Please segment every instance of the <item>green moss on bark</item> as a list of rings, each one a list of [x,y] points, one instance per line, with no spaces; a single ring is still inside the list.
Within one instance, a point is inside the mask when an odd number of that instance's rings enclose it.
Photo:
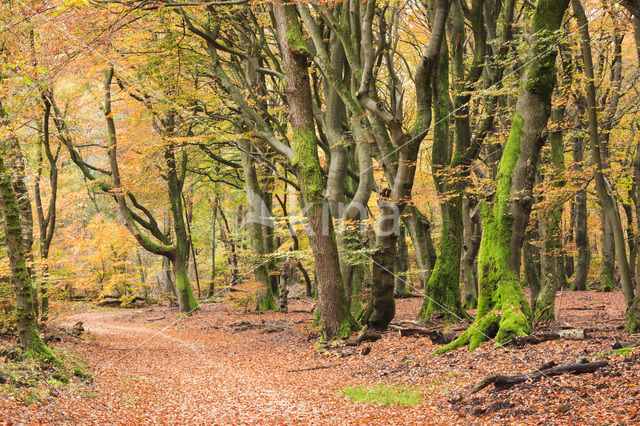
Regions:
[[[177,266],[175,272],[175,284],[178,295],[180,311],[184,313],[189,313],[199,308],[199,306],[191,288],[187,273],[187,265],[186,263]]]

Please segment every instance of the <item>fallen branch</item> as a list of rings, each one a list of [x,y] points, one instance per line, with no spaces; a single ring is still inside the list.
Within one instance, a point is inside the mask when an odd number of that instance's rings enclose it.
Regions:
[[[146,321],[149,322],[159,321],[160,320],[165,319],[165,316],[161,316],[159,317],[147,318]]]
[[[334,364],[330,365],[326,365],[310,367],[304,368],[287,370],[287,372],[293,373],[294,372],[299,372],[310,371],[326,369],[332,368],[337,366],[340,364]]]
[[[598,361],[598,362],[575,364],[571,364],[543,369],[528,374],[517,376],[494,375],[486,377],[471,388],[467,395],[470,395],[478,392],[493,383],[497,391],[504,390],[518,384],[523,383],[529,379],[534,380],[544,377],[550,377],[569,373],[576,374],[591,373],[602,367],[608,365],[608,361]]]

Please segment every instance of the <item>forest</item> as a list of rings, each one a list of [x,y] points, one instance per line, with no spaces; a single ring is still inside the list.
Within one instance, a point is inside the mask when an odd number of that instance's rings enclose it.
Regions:
[[[51,423],[371,424],[548,423],[626,424],[640,420],[640,0],[1,0],[0,15],[0,421],[10,424]]]

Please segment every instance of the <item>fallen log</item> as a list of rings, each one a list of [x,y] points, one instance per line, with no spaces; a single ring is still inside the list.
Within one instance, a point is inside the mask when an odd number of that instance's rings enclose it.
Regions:
[[[569,373],[578,374],[591,373],[603,367],[608,365],[608,361],[599,361],[590,363],[571,364],[560,366],[556,366],[544,369],[527,374],[518,376],[493,375],[485,378],[472,387],[467,395],[476,393],[493,383],[495,388],[499,391],[507,389],[515,385],[526,382],[528,379],[535,380],[544,377],[550,377]]]
[[[526,344],[538,344],[547,341],[560,339],[573,340],[585,340],[585,334],[583,329],[561,329],[550,332],[541,332],[515,338],[505,344],[504,346],[522,346]]]
[[[146,321],[148,322],[153,322],[158,321],[166,318],[164,317],[166,316],[160,316],[158,317],[147,318]]]
[[[619,342],[615,342],[612,347],[612,349],[633,348],[639,346],[640,346],[640,339],[636,339],[638,340]]]
[[[433,327],[434,326],[428,327],[421,323],[413,321],[404,321],[401,323],[390,324],[390,328],[399,332],[401,337],[420,336],[429,337],[434,344],[446,344],[454,340],[458,336],[460,332],[464,331],[467,327],[466,325],[461,327],[445,328],[441,326]]]

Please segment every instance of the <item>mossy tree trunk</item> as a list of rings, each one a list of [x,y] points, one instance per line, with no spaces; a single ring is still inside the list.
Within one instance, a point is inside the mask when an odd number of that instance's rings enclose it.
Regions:
[[[425,296],[420,313],[421,320],[425,321],[436,312],[441,312],[448,320],[455,321],[466,315],[462,308],[459,284],[460,274],[460,257],[462,246],[462,196],[463,190],[460,178],[449,165],[454,165],[451,159],[452,145],[449,133],[449,118],[451,101],[449,97],[449,49],[445,38],[443,38],[437,71],[434,75],[434,87],[433,106],[434,124],[432,152],[432,169],[435,183],[439,196],[442,221],[442,228],[436,263],[425,288]],[[456,156],[465,148],[456,144]],[[457,141],[464,140],[457,137]]]
[[[462,211],[463,205],[463,195],[468,182],[471,164],[478,155],[482,141],[493,124],[493,120],[486,120],[480,125],[475,138],[472,138],[469,106],[474,86],[482,75],[486,62],[487,40],[487,27],[495,27],[500,10],[485,16],[485,5],[483,0],[474,0],[467,12],[473,33],[473,60],[468,72],[464,64],[465,23],[461,6],[454,2],[452,6],[450,29],[453,77],[455,92],[453,104],[455,129],[455,146],[441,139],[448,138],[444,125],[448,126],[449,104],[448,94],[449,90],[447,61],[440,59],[441,63],[438,80],[438,94],[434,103],[434,118],[442,130],[439,138],[438,129],[434,130],[434,142],[432,150],[432,159],[434,166],[434,180],[441,200],[440,204],[443,223],[437,261],[425,290],[425,298],[420,315],[423,321],[436,312],[442,312],[449,320],[456,320],[467,316],[461,305],[459,287],[464,224]],[[443,49],[443,55],[448,55],[448,49]],[[504,19],[508,21],[509,17],[506,13]],[[493,103],[494,99],[489,99],[489,105]],[[510,37],[508,33],[502,37]]]
[[[3,142],[6,144],[10,154],[6,158],[6,166],[12,176],[12,183],[20,215],[23,243],[27,265],[27,270],[32,280],[34,276],[32,268],[33,262],[33,255],[32,251],[34,238],[33,237],[33,216],[31,202],[25,179],[25,171],[26,161],[19,143],[18,139],[15,134],[10,133]],[[8,114],[1,102],[0,104],[0,126],[5,127],[9,122]],[[39,304],[37,291],[33,291],[33,308],[37,319],[39,315]]]
[[[453,342],[436,351],[440,353],[468,344],[472,351],[489,338],[491,329],[497,325],[496,343],[501,344],[531,331],[531,310],[520,283],[520,251],[533,200],[532,193],[540,150],[544,141],[543,135],[550,114],[552,93],[555,83],[555,66],[556,54],[554,33],[560,28],[569,0],[538,0],[533,18],[532,48],[530,53],[536,60],[530,61],[522,78],[521,88],[511,129],[499,165],[493,204],[483,203],[483,234],[478,261],[479,275],[479,298],[477,316],[472,326]]]
[[[6,240],[11,270],[11,278],[14,289],[16,302],[16,325],[19,344],[24,351],[31,356],[58,364],[60,363],[48,346],[42,340],[38,332],[33,302],[33,287],[26,263],[20,212],[19,206],[12,182],[11,175],[4,162],[12,155],[7,140],[0,140],[0,191],[2,208],[4,215],[4,221]],[[0,124],[0,128],[5,126],[4,120]]]
[[[293,133],[292,140],[293,158],[292,165],[298,177],[305,206],[309,230],[309,238],[316,262],[316,276],[318,284],[319,310],[323,337],[328,340],[344,336],[361,328],[350,312],[345,296],[341,273],[339,267],[339,259],[331,215],[325,207],[324,182],[318,156],[312,105],[308,64],[311,57],[304,40],[296,6],[278,1],[273,6],[278,29],[279,42],[284,64],[283,70],[286,80],[286,90],[289,107],[290,124]]]

